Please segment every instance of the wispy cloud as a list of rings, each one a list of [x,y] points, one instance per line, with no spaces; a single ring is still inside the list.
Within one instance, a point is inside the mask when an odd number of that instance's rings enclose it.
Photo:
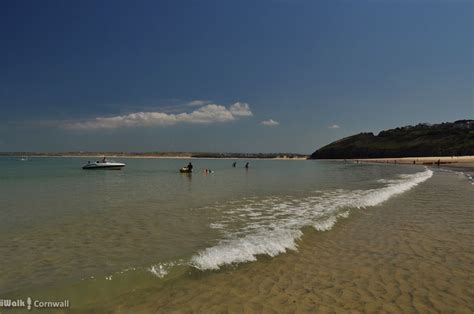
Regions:
[[[238,102],[228,107],[217,104],[207,104],[191,112],[173,113],[168,113],[159,111],[143,112],[138,112],[109,117],[98,117],[88,120],[64,123],[62,126],[67,129],[80,130],[113,129],[123,127],[158,126],[168,126],[180,123],[208,124],[211,123],[221,123],[236,120],[241,117],[251,116],[253,115],[248,104]]]
[[[327,128],[332,129],[338,129],[341,127],[339,125],[335,124],[332,125]]]
[[[280,124],[279,122],[272,119],[268,119],[270,120],[265,120],[260,122],[260,124],[267,126],[271,126],[270,127],[274,126],[278,126]]]
[[[185,104],[188,106],[203,106],[209,104],[213,103],[212,102],[207,100],[193,100]]]

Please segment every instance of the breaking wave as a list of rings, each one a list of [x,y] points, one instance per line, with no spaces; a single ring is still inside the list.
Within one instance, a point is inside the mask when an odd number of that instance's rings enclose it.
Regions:
[[[412,174],[404,174],[393,180],[378,180],[385,185],[379,188],[366,190],[348,190],[316,191],[313,195],[297,199],[288,196],[282,197],[271,197],[264,199],[246,199],[241,205],[233,203],[231,207],[222,206],[223,216],[220,221],[213,222],[210,227],[221,230],[224,235],[223,239],[216,245],[203,250],[191,258],[191,265],[201,270],[215,270],[224,265],[251,261],[255,261],[258,255],[276,256],[289,250],[296,250],[298,241],[302,235],[302,227],[312,227],[319,231],[328,231],[335,225],[338,219],[348,217],[351,208],[364,208],[378,205],[393,197],[409,190],[433,176],[432,170],[427,169],[424,171]]]

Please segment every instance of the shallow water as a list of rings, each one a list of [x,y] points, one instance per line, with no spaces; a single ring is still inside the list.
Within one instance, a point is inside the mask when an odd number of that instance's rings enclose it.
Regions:
[[[260,257],[258,261],[199,276],[195,274],[159,287],[133,292],[106,306],[116,311],[133,312],[168,312],[183,310],[206,313],[211,312],[267,312],[336,313],[355,312],[378,313],[472,313],[474,301],[473,243],[474,239],[474,192],[463,176],[445,172],[435,172],[433,177],[409,191],[388,200],[380,205],[355,211],[347,218],[342,220],[328,232],[318,232],[311,228],[305,230],[303,238],[298,244],[298,250],[272,258]]]
[[[445,191],[463,189],[442,206],[446,210],[455,211],[461,208],[458,218],[467,215],[471,220],[465,218],[451,222],[441,215],[431,217],[441,225],[445,224],[464,231],[465,240],[472,240],[472,213],[467,210],[472,202],[472,185],[461,175],[416,166],[376,165],[313,161],[278,161],[266,160],[252,161],[249,171],[242,168],[243,162],[233,169],[231,160],[192,160],[196,170],[192,175],[180,175],[177,171],[188,160],[142,159],[122,159],[128,164],[123,171],[83,171],[79,167],[88,160],[77,158],[33,158],[25,162],[10,158],[0,158],[0,270],[0,292],[11,295],[42,291],[49,296],[60,295],[74,300],[77,308],[112,310],[118,305],[108,303],[119,295],[129,295],[144,300],[143,306],[155,304],[154,298],[147,299],[148,293],[152,296],[164,293],[160,287],[179,286],[180,293],[197,284],[201,290],[209,280],[219,287],[232,289],[219,282],[219,276],[232,276],[235,271],[244,276],[258,276],[254,269],[260,269],[262,281],[271,280],[273,271],[282,268],[288,258],[296,258],[289,271],[305,269],[314,264],[315,252],[309,248],[327,245],[333,249],[347,245],[337,241],[341,226],[362,224],[359,231],[352,231],[351,240],[361,239],[357,247],[371,251],[384,250],[383,244],[375,238],[367,238],[367,224],[376,238],[376,231],[397,233],[401,229],[379,226],[379,220],[363,215],[369,209],[384,214],[377,219],[395,221],[399,216],[387,218],[412,208],[412,212],[403,216],[401,225],[409,224],[412,217],[420,219],[420,213],[431,213]],[[270,261],[273,266],[266,273],[260,266]],[[430,185],[429,194],[414,193]],[[201,171],[209,167],[216,172],[207,175]],[[355,255],[342,254],[339,258],[354,259]],[[176,298],[165,294],[161,300],[174,304],[167,297]],[[132,308],[131,296],[123,306]],[[370,263],[366,261],[365,269],[372,269]],[[400,252],[399,243],[393,252]],[[421,240],[426,232],[419,232]]]

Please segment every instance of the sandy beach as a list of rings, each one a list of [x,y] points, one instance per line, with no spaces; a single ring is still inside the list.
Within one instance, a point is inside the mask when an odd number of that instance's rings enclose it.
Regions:
[[[357,162],[380,163],[391,163],[413,165],[436,165],[439,160],[440,165],[447,166],[463,167],[474,168],[474,156],[443,156],[439,157],[414,157],[392,158],[380,158],[358,159],[351,160]]]

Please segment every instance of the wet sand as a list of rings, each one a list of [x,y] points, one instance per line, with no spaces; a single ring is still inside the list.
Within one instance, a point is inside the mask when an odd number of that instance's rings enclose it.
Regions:
[[[471,184],[467,184],[464,177],[451,173],[438,173],[432,179],[408,192],[370,209],[354,210],[348,218],[338,222],[334,228],[327,232],[317,232],[312,229],[306,230],[297,252],[291,252],[273,258],[263,257],[256,262],[244,264],[212,272],[203,272],[191,270],[189,275],[157,287],[134,291],[122,296],[111,304],[91,305],[97,312],[110,311],[118,313],[189,312],[213,313],[217,312],[254,313],[298,312],[303,313],[366,312],[413,313],[417,312],[472,313],[474,306],[474,218],[472,206],[474,202],[474,192]]]

